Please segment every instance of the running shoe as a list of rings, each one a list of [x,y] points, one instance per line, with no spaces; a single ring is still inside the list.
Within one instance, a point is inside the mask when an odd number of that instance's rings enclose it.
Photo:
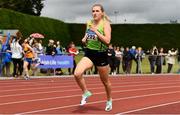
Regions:
[[[80,104],[82,106],[86,104],[87,103],[87,99],[93,94],[89,91],[86,91],[82,96],[82,98]]]
[[[112,100],[110,100],[106,102],[106,106],[105,111],[111,111],[112,109]]]
[[[24,77],[25,80],[30,80],[30,77],[26,75]]]

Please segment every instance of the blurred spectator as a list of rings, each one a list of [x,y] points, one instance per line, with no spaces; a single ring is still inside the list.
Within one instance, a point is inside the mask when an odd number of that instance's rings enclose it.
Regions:
[[[68,68],[69,75],[70,74],[74,74],[74,71],[76,67],[75,55],[76,57],[79,53],[78,49],[76,48],[74,43],[70,43],[68,51],[70,56],[73,56],[73,62],[74,68],[73,66],[73,71],[71,73],[71,68]]]
[[[60,41],[57,41],[56,44],[56,50],[57,54],[56,52],[57,55],[62,55],[63,54],[63,50],[61,46]]]
[[[116,73],[119,74],[120,72],[120,65],[122,58],[123,53],[120,51],[120,47],[117,47],[115,51],[116,63],[115,62],[116,69]]]
[[[47,47],[46,45],[46,55],[50,55],[53,56],[57,53],[56,50],[56,45],[54,44],[54,40],[50,39],[48,45]],[[50,75],[51,75],[51,74],[53,71],[54,70],[50,68],[48,69],[47,70],[47,74]],[[41,69],[42,72],[46,70],[42,69]],[[58,72],[57,71],[57,73],[58,73]]]
[[[132,58],[129,48],[130,47],[126,47],[126,48],[123,53],[123,60],[122,64],[123,70],[126,74],[130,74],[131,72]]]
[[[157,66],[156,71],[157,74],[162,73],[163,69],[163,65],[167,65],[166,64],[165,56],[168,55],[164,53],[164,49],[162,48],[160,48],[159,51],[159,55],[157,56],[156,63]]]
[[[52,40],[50,39],[47,47],[46,48],[46,55],[55,55],[56,53],[56,47],[54,47],[54,40]]]
[[[173,48],[172,49],[168,51],[167,61],[168,65],[167,73],[170,73],[172,69],[174,64],[175,64],[175,59],[178,52],[178,51]]]
[[[131,63],[129,63],[130,64],[130,72],[132,68],[132,61],[134,60],[136,62],[137,60],[136,60],[135,55],[136,55],[136,46],[132,46],[132,48],[129,51],[130,52],[131,60],[130,61],[131,61]],[[137,63],[136,64],[137,64]],[[138,65],[137,66],[138,66]]]
[[[54,46],[56,50],[56,55],[63,55],[63,53],[60,41],[58,41],[57,41],[55,46],[54,44]],[[62,75],[63,73],[61,68],[56,68],[55,73],[56,71],[56,75]]]
[[[40,63],[39,55],[42,55],[43,51],[42,53],[42,49],[40,49],[40,45],[39,44],[35,39],[34,42],[32,45],[32,47],[34,51],[34,59],[32,61],[32,76],[35,76],[37,72],[38,68],[37,68]]]
[[[111,69],[110,72],[110,74],[114,75],[115,73],[116,75],[115,71],[116,67],[115,66],[115,52],[113,48],[112,44],[110,44],[107,51],[108,59],[109,64]]]
[[[178,49],[178,58],[177,56],[178,60],[178,69],[179,67],[178,71],[179,75],[180,73],[180,51]]]
[[[156,62],[157,56],[159,55],[158,50],[156,46],[154,46],[153,49],[150,50],[150,53],[148,58],[150,63],[150,66],[151,74],[154,74]]]
[[[124,50],[124,48],[125,47],[121,46],[120,50],[123,54]]]
[[[141,47],[138,47],[136,51],[135,57],[136,63],[136,73],[142,73],[142,59],[145,58],[145,54]]]
[[[11,49],[12,56],[13,66],[13,77],[18,77],[18,72],[16,71],[19,71],[19,75],[22,76],[23,68],[23,52],[22,47],[19,42],[21,38],[15,37],[13,37],[13,39],[10,45]]]
[[[35,38],[31,37],[28,37],[27,39],[28,41],[28,43],[31,47],[33,45]]]
[[[40,56],[42,54],[44,54],[44,53],[43,49],[44,51],[42,44],[42,40],[39,40],[38,44],[39,46],[38,47],[41,53],[40,52]]]
[[[10,45],[10,36],[7,36],[6,43],[2,45],[1,53],[2,52],[3,53],[2,58],[2,72],[3,76],[11,77],[10,76],[10,67],[12,59],[12,57]]]
[[[3,53],[1,52],[2,46],[2,41],[1,37],[3,36],[0,36],[0,77],[2,73],[2,57]]]
[[[0,51],[2,47],[2,36],[0,36]]]
[[[133,47],[129,50],[131,54],[133,60],[136,61],[135,56],[137,52],[136,51],[136,46],[131,46]]]

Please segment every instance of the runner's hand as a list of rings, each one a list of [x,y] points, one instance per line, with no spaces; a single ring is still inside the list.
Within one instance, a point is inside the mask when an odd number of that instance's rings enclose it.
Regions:
[[[86,41],[86,37],[85,36],[82,40],[82,44],[83,42],[85,45]]]

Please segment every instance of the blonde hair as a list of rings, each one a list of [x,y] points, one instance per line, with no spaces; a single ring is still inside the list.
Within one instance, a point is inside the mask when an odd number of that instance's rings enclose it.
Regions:
[[[104,15],[103,16],[104,19],[110,22],[111,22],[111,21],[108,15],[107,16],[102,5],[100,4],[94,4],[92,8],[96,6],[99,6]]]

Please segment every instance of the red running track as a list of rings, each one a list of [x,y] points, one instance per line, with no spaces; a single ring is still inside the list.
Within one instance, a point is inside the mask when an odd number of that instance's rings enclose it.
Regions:
[[[93,96],[89,99],[87,104],[82,107],[78,106],[80,101],[82,92],[78,87],[73,77],[45,78],[47,79],[32,79],[27,81],[18,79],[14,80],[0,80],[0,114],[180,114],[180,75],[150,75],[132,76],[128,75],[126,76],[122,76],[110,77],[112,85],[113,106],[113,110],[109,112],[104,111],[106,99],[106,96],[103,85],[100,81],[99,77],[85,77],[87,84],[89,90],[93,92]]]

